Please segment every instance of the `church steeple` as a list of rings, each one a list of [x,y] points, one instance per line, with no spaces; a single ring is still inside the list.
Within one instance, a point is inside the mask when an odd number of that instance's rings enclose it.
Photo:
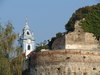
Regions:
[[[20,37],[19,38],[20,46],[22,47],[23,51],[25,54],[26,57],[30,52],[34,50],[34,39],[29,27],[28,22],[28,18],[26,17],[25,21],[25,25],[23,29],[23,31]]]

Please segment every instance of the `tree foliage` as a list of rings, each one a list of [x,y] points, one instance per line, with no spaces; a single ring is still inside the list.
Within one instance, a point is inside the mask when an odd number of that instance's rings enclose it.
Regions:
[[[57,38],[62,37],[63,33],[60,32],[56,34],[56,37],[59,37]]]
[[[5,57],[9,57],[9,55],[10,51],[14,50],[14,49],[13,45],[17,35],[13,32],[13,28],[11,23],[9,21],[5,28],[4,29],[1,25],[1,29],[0,32],[1,30],[0,35],[0,52],[2,52],[2,55]]]
[[[36,50],[34,51],[39,52],[43,49],[49,49],[48,44],[47,46],[47,41],[45,40],[39,44],[37,44],[36,49]]]
[[[50,48],[46,45],[41,46],[43,45],[39,46],[36,47],[36,52],[40,52],[42,49],[46,49]]]
[[[89,32],[94,34],[97,38],[98,40],[100,37],[100,4],[96,4],[98,5],[89,6],[81,8],[77,10],[76,11],[72,16],[69,21],[65,26],[66,30],[70,31],[74,31],[74,27],[75,23],[77,20],[81,20],[81,19],[85,18],[85,21],[81,21],[83,22],[81,23],[80,24],[84,30],[85,32]]]
[[[0,27],[0,75],[22,75],[22,69],[23,57],[21,55],[15,58],[13,58],[9,57],[11,53],[15,50],[14,45],[15,40],[17,36],[17,34],[13,32],[15,31],[13,31],[14,29],[11,23],[9,21],[4,28],[1,24]]]

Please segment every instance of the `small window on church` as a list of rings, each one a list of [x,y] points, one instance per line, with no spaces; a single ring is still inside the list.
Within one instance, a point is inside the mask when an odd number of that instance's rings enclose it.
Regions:
[[[28,45],[28,50],[30,50],[30,45]]]
[[[27,35],[29,35],[29,32],[27,30]]]

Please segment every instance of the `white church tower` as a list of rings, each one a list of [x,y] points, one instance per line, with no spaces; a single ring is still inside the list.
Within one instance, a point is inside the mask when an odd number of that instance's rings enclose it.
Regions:
[[[20,35],[19,36],[19,42],[21,49],[22,47],[23,52],[21,53],[25,53],[26,58],[27,56],[27,55],[31,54],[29,53],[32,52],[34,49],[34,43],[33,32],[32,34],[28,25],[28,19],[26,17],[26,22],[24,27],[23,30],[22,34]]]

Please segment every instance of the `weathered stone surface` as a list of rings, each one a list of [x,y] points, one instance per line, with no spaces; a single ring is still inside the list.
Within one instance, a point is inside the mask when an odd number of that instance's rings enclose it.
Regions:
[[[79,21],[77,21],[75,25],[75,29],[74,32],[68,32],[70,33],[63,35],[65,36],[60,37],[54,41],[53,46],[52,44],[53,51],[47,51],[35,53],[32,54],[30,58],[30,66],[29,64],[30,71],[30,75],[100,75],[100,41],[97,41],[93,34],[92,33],[84,32],[84,31],[81,27],[80,25],[79,27]]]
[[[35,53],[31,56],[31,62],[30,60],[31,64],[30,71],[31,75],[100,75],[100,51],[94,51],[84,50],[86,51],[78,50],[57,50],[53,51],[49,51],[45,52]]]
[[[54,42],[52,46],[52,49],[65,49],[65,34],[64,36],[57,38]]]

